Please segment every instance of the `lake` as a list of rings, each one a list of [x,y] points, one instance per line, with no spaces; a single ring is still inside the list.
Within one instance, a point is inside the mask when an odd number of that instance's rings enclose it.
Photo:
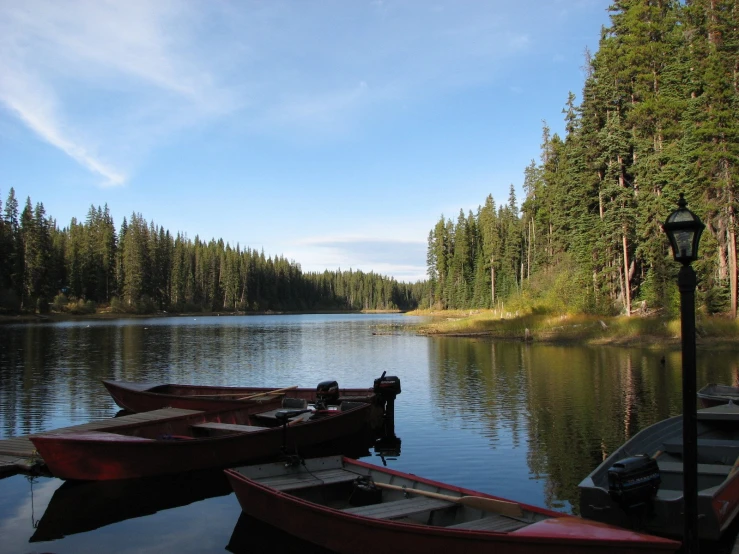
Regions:
[[[584,347],[495,341],[487,338],[418,337],[408,329],[418,318],[393,314],[349,315],[232,316],[151,318],[0,326],[0,438],[42,431],[116,415],[119,410],[100,383],[102,379],[157,382],[280,387],[313,387],[323,380],[335,380],[343,387],[369,387],[383,372],[400,377],[402,390],[395,403],[395,433],[401,441],[399,454],[366,447],[361,459],[402,471],[568,513],[577,513],[578,483],[620,444],[644,427],[681,412],[681,352],[655,348]],[[123,483],[68,483],[52,478],[15,475],[0,480],[0,552],[114,552],[307,552],[311,547],[241,515],[240,508],[220,471]],[[739,375],[737,351],[698,350],[697,387],[709,382],[734,383]]]

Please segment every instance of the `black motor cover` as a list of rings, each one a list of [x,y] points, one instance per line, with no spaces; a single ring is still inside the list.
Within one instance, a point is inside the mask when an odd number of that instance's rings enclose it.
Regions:
[[[655,496],[659,488],[661,481],[659,470],[656,460],[645,454],[641,454],[623,459],[613,464],[608,470],[609,494],[623,509],[648,502]]]
[[[387,376],[383,373],[381,377],[374,380],[373,391],[378,395],[386,399],[394,399],[397,395],[401,393],[401,387],[400,378],[395,376]]]
[[[319,383],[316,390],[316,400],[327,405],[330,404],[338,404],[339,396],[339,386],[336,380],[328,380]]]

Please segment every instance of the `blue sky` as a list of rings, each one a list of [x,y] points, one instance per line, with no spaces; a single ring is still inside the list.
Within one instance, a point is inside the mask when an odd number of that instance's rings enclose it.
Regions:
[[[585,48],[596,52],[601,26],[608,24],[607,0],[370,1],[104,0],[71,1],[0,0],[0,200],[13,186],[20,201],[41,202],[62,228],[74,217],[83,220],[90,206],[109,205],[116,227],[134,211],[170,231],[207,240],[214,238],[294,260],[306,271],[361,269],[412,282],[424,278],[427,234],[442,214],[455,220],[460,210],[475,210],[490,193],[498,203],[505,203],[512,183],[521,201],[524,168],[539,155],[543,119],[556,132],[563,133],[562,110],[570,90],[581,100]]]

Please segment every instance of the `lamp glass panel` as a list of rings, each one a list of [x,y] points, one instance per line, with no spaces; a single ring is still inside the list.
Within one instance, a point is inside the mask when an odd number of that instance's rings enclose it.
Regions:
[[[681,210],[677,210],[671,214],[668,220],[671,223],[677,223],[690,222],[695,221],[690,211],[683,209],[679,209]]]
[[[693,230],[676,230],[674,233],[674,237],[678,250],[675,254],[676,258],[693,258],[693,238],[695,234]]]

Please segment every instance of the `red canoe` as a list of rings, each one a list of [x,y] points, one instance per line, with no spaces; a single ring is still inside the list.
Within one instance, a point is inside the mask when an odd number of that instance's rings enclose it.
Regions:
[[[304,459],[305,465],[277,463],[247,466],[225,470],[244,513],[291,534],[337,553],[361,554],[422,552],[426,554],[447,554],[495,552],[540,554],[589,553],[618,553],[675,552],[680,546],[679,542],[635,532],[437,482],[343,457]]]
[[[343,402],[339,408],[321,410],[281,409],[253,414],[254,406],[219,412],[195,412],[168,419],[129,424],[100,431],[75,432],[63,434],[40,434],[29,437],[52,474],[62,479],[93,480],[122,479],[176,473],[201,469],[229,467],[241,463],[272,458],[280,454],[284,445],[286,453],[300,453],[303,449],[363,432],[368,422],[371,404],[358,402]],[[280,422],[280,415],[291,417],[284,427]]]

